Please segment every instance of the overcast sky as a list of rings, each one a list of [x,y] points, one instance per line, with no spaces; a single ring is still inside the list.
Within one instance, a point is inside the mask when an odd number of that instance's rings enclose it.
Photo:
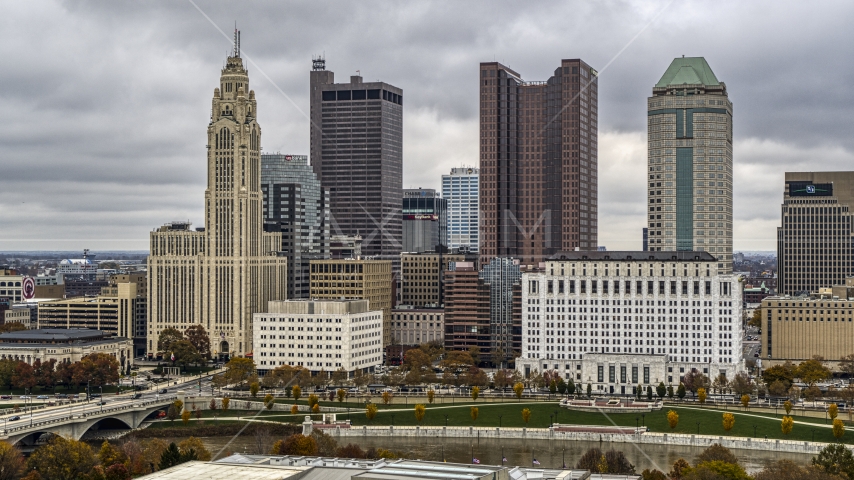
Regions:
[[[674,56],[704,56],[734,102],[735,250],[774,250],[785,171],[851,169],[854,164],[854,65],[853,2],[709,2],[705,1],[593,2],[320,2],[196,2],[165,2],[87,2],[25,1],[5,5],[2,17],[0,104],[7,119],[0,131],[0,250],[148,249],[148,231],[170,220],[188,220],[201,227],[205,184],[205,144],[212,94],[228,51],[235,20],[242,33],[243,57],[249,61],[250,87],[256,90],[264,151],[309,154],[308,88],[312,55],[323,54],[339,82],[360,70],[366,81],[381,80],[404,89],[404,187],[439,187],[440,176],[453,166],[478,165],[478,62],[500,60],[528,80],[546,80],[564,58],[581,58],[599,70],[599,243],[611,249],[641,249],[640,230],[645,225],[646,99]]]

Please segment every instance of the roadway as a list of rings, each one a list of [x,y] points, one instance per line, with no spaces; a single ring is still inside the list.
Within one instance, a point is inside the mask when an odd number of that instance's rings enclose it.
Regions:
[[[106,395],[102,397],[70,402],[66,404],[35,409],[31,409],[29,403],[21,407],[22,412],[10,413],[0,416],[4,433],[10,428],[25,427],[33,423],[62,419],[70,416],[87,416],[91,414],[96,414],[107,408],[131,406],[142,401],[156,401],[162,398],[174,398],[180,389],[188,395],[198,394],[200,384],[204,392],[211,389],[211,375],[204,376],[185,381],[171,380],[168,385],[164,382],[145,391],[139,392],[132,391],[118,395]],[[133,398],[139,393],[139,398]]]

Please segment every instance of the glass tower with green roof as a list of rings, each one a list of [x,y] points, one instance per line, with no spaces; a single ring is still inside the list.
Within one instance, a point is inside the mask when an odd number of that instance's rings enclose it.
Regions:
[[[733,107],[728,97],[726,85],[718,80],[704,57],[683,57],[674,59],[654,88],[648,100],[648,237],[649,251],[707,251],[718,259],[720,273],[732,273],[732,182],[733,170],[732,125]]]

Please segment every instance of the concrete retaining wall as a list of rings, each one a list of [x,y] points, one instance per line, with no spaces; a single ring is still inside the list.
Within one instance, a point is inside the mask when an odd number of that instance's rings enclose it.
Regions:
[[[537,428],[440,427],[383,426],[361,426],[348,428],[327,428],[322,431],[336,437],[357,437],[361,436],[382,437],[404,436],[485,438],[523,438],[562,441],[582,441],[649,444],[707,447],[716,443],[732,449],[755,450],[816,454],[829,443],[782,440],[769,440],[741,437],[727,437],[704,435],[669,434],[663,433],[618,434],[583,432],[563,432]]]

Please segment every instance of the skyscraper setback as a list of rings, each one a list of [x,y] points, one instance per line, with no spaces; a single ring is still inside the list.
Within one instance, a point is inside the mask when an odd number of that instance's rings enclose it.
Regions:
[[[683,57],[674,59],[653,90],[648,102],[648,241],[649,251],[707,251],[717,259],[719,271],[723,274],[732,273],[732,180],[733,164],[732,135],[732,104],[728,98],[726,85],[718,80],[703,57]]]
[[[598,157],[598,89],[597,72],[581,59],[565,59],[547,81],[525,82],[517,72],[497,62],[480,63],[480,208],[481,259],[484,264],[495,256],[519,258],[524,265],[534,263],[561,250],[596,250],[598,241],[597,207]]]
[[[401,218],[402,194],[402,111],[403,97],[401,89],[382,82],[363,82],[362,76],[351,76],[349,83],[334,84],[334,73],[325,69],[325,62],[322,58],[314,60],[310,78],[310,153],[311,163],[324,188],[330,190],[330,209],[332,213],[331,235],[359,235],[363,238],[362,251],[365,255],[397,255],[401,252],[402,228]]]

